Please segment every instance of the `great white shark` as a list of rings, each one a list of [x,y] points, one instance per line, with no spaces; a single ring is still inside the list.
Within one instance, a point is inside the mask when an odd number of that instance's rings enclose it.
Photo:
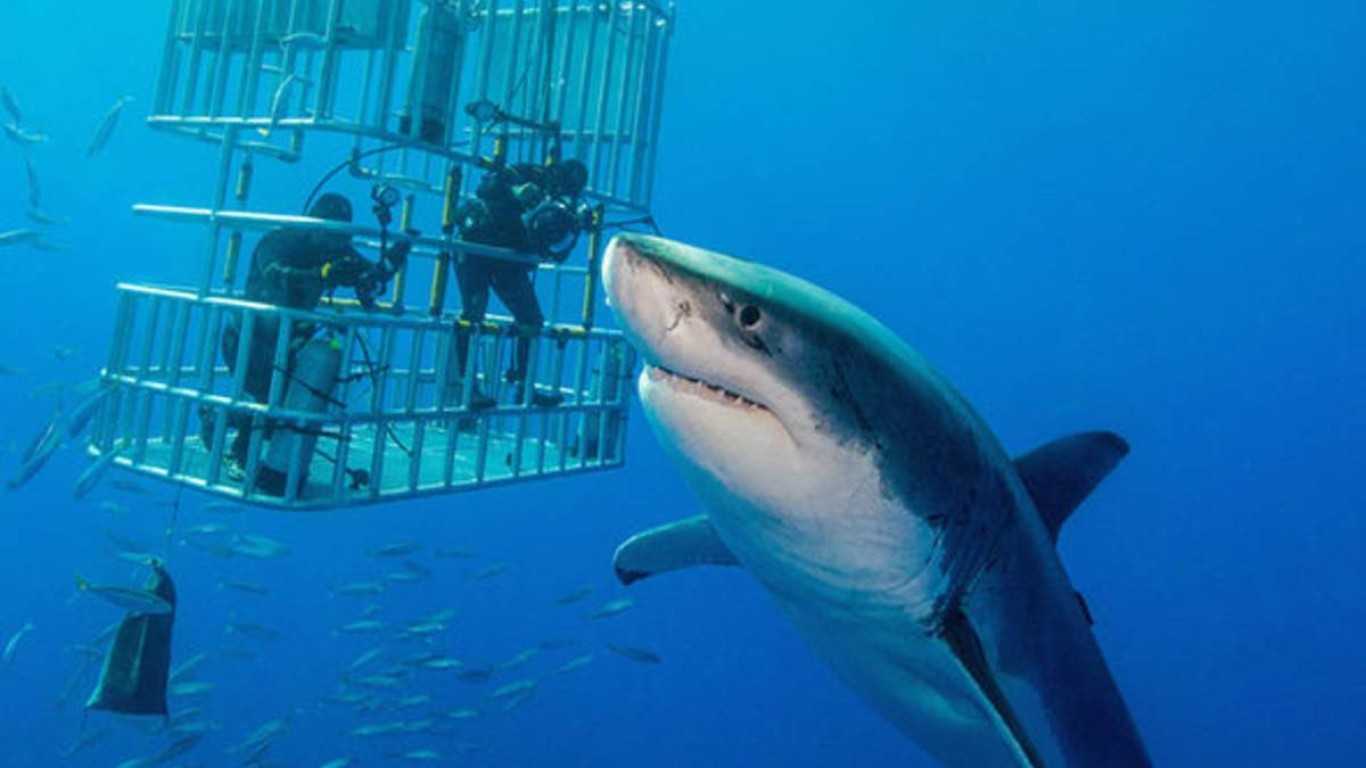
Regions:
[[[950,766],[1149,766],[1144,744],[1092,634],[1088,609],[1068,578],[1054,546],[1060,524],[1129,451],[1124,439],[1110,432],[1067,436],[1013,460],[964,397],[896,335],[860,309],[819,287],[772,268],[654,237],[621,234],[608,245],[601,267],[606,296],[645,362],[638,381],[639,397],[652,428],[704,503],[706,513],[639,533],[620,545],[613,564],[623,583],[700,564],[740,565],[764,585],[800,632],[843,680],[938,760]]]

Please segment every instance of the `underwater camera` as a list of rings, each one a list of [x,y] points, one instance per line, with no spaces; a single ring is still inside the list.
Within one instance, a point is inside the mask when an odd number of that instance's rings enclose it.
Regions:
[[[402,196],[398,189],[388,184],[375,184],[371,190],[372,210],[381,228],[381,254],[379,262],[367,267],[357,276],[353,288],[362,307],[372,311],[376,306],[376,297],[387,290],[389,282],[403,266],[406,259],[406,249],[391,255],[388,245],[388,229],[393,220],[393,209],[401,202]]]
[[[522,218],[529,245],[546,259],[562,263],[572,253],[582,232],[594,225],[593,208],[579,198],[587,183],[587,169],[581,161],[570,160],[549,166],[544,169],[545,197],[529,208]]]

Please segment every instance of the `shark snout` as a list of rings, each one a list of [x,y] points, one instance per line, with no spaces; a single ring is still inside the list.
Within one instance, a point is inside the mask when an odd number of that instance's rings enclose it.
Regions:
[[[602,264],[602,277],[607,301],[617,314],[628,337],[649,362],[658,362],[661,348],[669,334],[677,333],[693,312],[693,302],[668,268],[650,255],[645,244],[631,236],[621,235],[609,242]]]

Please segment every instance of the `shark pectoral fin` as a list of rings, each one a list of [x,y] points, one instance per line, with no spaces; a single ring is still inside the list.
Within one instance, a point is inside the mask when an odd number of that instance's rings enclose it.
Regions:
[[[1043,768],[1044,763],[1037,749],[1030,740],[1022,724],[1005,695],[990,666],[980,639],[965,613],[956,606],[945,614],[940,629],[940,634],[965,671],[969,675],[1000,721],[999,726],[1004,729],[1010,740],[1018,750],[1020,758],[1031,768]]]
[[[738,561],[717,535],[706,515],[698,515],[635,534],[619,546],[614,556],[614,568],[620,581],[626,585],[656,574],[701,565],[739,565]]]
[[[1100,431],[1074,434],[1048,443],[1015,459],[1014,464],[1054,541],[1063,523],[1080,504],[1129,452],[1128,443],[1116,433]]]

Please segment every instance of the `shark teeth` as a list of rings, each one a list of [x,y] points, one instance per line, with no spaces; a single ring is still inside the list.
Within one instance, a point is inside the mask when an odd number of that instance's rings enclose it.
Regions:
[[[710,399],[758,410],[768,411],[767,407],[738,393],[707,381],[687,376],[657,364],[650,366],[651,375],[656,378],[663,378],[668,379],[681,388],[694,392]]]

